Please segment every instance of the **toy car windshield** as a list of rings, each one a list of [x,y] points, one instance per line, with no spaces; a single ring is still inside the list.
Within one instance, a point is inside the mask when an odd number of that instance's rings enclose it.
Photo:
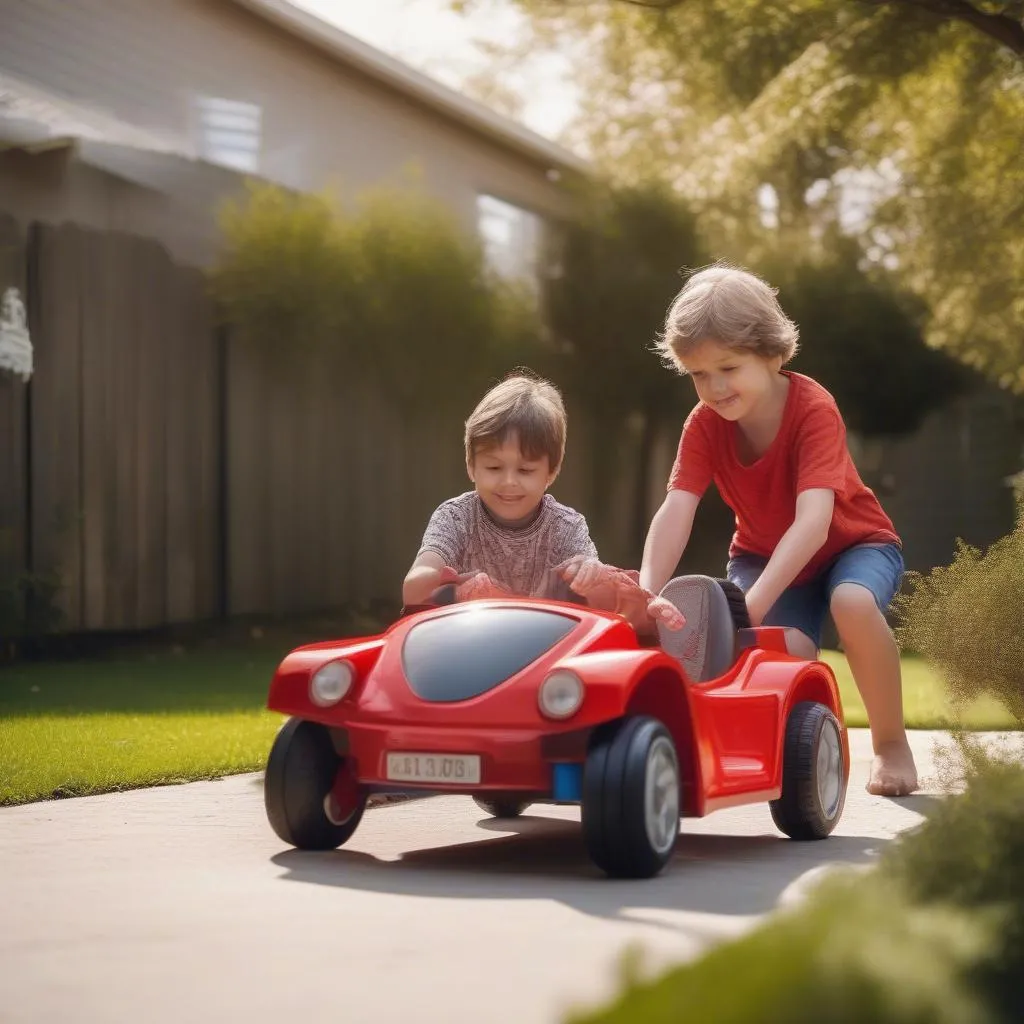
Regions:
[[[404,642],[402,653],[403,670],[410,687],[419,698],[432,702],[452,702],[465,700],[487,692],[525,668],[561,640],[580,623],[568,615],[535,608],[465,606],[453,613],[418,623],[410,631]]]

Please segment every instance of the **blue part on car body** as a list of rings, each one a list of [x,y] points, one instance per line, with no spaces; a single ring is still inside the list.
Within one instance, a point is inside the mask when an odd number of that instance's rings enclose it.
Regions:
[[[582,764],[576,763],[554,763],[553,768],[553,797],[556,801],[579,802],[582,797]]]

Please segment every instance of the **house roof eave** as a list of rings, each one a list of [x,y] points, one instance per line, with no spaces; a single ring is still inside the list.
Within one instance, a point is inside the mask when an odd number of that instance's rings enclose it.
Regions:
[[[553,170],[568,170],[583,175],[593,174],[593,168],[589,163],[566,148],[491,110],[483,104],[463,96],[432,78],[286,0],[232,0],[293,35],[303,39],[342,62],[489,137],[536,160],[548,163]]]

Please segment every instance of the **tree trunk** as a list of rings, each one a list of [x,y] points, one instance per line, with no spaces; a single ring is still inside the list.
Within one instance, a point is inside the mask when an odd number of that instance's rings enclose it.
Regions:
[[[635,566],[639,567],[642,557],[643,546],[652,513],[649,504],[654,447],[658,437],[658,424],[656,418],[648,412],[644,414],[635,462],[634,490],[632,504],[629,553],[635,556]]]

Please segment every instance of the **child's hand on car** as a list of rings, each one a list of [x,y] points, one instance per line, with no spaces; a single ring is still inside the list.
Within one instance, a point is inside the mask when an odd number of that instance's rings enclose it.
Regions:
[[[450,567],[445,566],[441,571],[441,584],[450,583],[455,584],[455,600],[463,601],[506,597],[511,593],[492,580],[486,573],[474,570],[463,573],[458,573]]]
[[[596,558],[582,555],[576,555],[554,566],[554,571],[558,573],[574,592],[584,597],[592,596],[615,585],[618,570],[606,565]]]
[[[638,572],[621,569],[601,563],[597,558],[576,556],[556,565],[555,569],[575,592],[586,598],[595,606],[611,608],[623,615],[635,625],[641,625],[645,617],[662,622],[670,629],[681,629],[686,620],[673,604],[639,586]]]
[[[669,630],[679,630],[685,625],[686,620],[678,608],[664,597],[652,595],[647,606],[647,614],[657,622],[662,622]]]

